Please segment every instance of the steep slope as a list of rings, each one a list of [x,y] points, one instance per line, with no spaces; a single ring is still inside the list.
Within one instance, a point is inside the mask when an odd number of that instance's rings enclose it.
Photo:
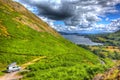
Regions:
[[[92,53],[89,51],[75,45],[61,37],[56,31],[49,27],[50,26],[41,20],[18,3],[14,2],[10,0],[0,0],[0,69],[1,71],[5,69],[8,64],[15,61],[16,62],[20,65],[31,60],[40,56],[46,56],[46,58],[42,60],[37,62],[33,65],[29,66],[30,67],[26,68],[32,71],[28,73],[22,72],[24,73],[24,79],[29,80],[38,80],[43,79],[41,80],[54,79],[60,79],[64,80],[67,79],[84,80],[88,80],[92,78],[95,74],[99,72],[102,72],[108,67],[106,66],[109,61],[105,61],[106,65],[100,64],[100,59]]]
[[[57,34],[54,30],[47,26],[49,25],[45,23],[33,14],[30,12],[24,7],[19,4],[20,3],[13,2],[10,0],[1,0],[0,6],[1,4],[1,10],[0,8],[2,14],[3,12],[5,13],[1,15],[1,18],[5,18],[3,17],[7,16],[5,17],[10,19],[10,17],[12,17],[12,21],[13,20],[19,23],[30,27],[35,30],[42,32],[48,32],[54,34],[54,35]],[[17,23],[16,24],[17,27]]]

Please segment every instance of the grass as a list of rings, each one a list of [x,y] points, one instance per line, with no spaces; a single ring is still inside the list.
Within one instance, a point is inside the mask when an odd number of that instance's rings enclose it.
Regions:
[[[69,55],[65,56],[67,55],[63,55],[62,59],[61,57],[58,58],[57,56],[49,59],[49,58],[43,60],[33,65],[31,65],[26,69],[28,69],[32,72],[30,72],[26,75],[25,76],[23,80],[25,79],[25,80],[29,79],[30,80],[34,79],[37,80],[35,79],[39,80],[43,79],[44,80],[48,79],[51,80],[51,79],[56,80],[62,80],[60,79],[67,80],[71,79],[80,80],[91,80],[94,75],[100,72],[102,72],[108,67],[104,66],[98,65],[93,64],[95,63],[91,63],[88,61],[79,61],[82,59],[78,58],[77,58],[73,56],[76,59],[74,59]],[[99,67],[101,66],[101,68]],[[86,65],[87,64],[89,65]]]

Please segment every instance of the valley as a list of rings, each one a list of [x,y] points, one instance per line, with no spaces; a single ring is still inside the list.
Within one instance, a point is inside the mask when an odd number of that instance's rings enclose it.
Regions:
[[[96,55],[103,59],[109,58],[110,59],[114,62],[115,62],[115,65],[111,68],[107,70],[102,74],[98,74],[100,73],[96,74],[96,76],[92,79],[95,80],[119,80],[120,78],[119,73],[120,75],[119,71],[120,71],[119,69],[120,63],[119,59],[120,61],[120,47],[119,42],[120,44],[119,38],[120,40],[119,34],[120,36],[120,31],[117,32],[109,34],[103,34],[105,35],[99,34],[84,35],[78,34],[74,34],[64,33],[64,34],[62,33],[63,36],[67,39],[71,41],[79,46],[84,48],[92,52]],[[102,60],[101,63],[105,64],[104,60],[103,62]],[[102,44],[102,45],[100,44],[101,42]],[[93,41],[95,42],[92,42]]]
[[[91,80],[95,77],[94,76],[100,73],[103,73],[108,69],[114,66],[116,64],[113,60],[113,58],[107,57],[102,57],[94,53],[93,49],[88,49],[88,47],[80,45],[79,46],[71,42],[60,35],[57,31],[50,27],[47,23],[43,21],[31,12],[29,11],[23,6],[19,3],[11,0],[0,0],[0,75],[3,76],[7,73],[4,72],[9,64],[13,62],[16,62],[24,68],[30,71],[28,73],[28,71],[17,73],[21,75],[22,75],[22,80]],[[113,40],[116,46],[114,50],[119,52],[119,39],[117,38],[118,42]],[[94,42],[100,43],[105,43],[102,41],[96,41],[92,42],[92,41],[88,39],[90,42],[90,44],[94,43],[95,44]],[[40,56],[45,56],[47,57],[40,59],[42,60],[37,60],[35,59],[39,59]],[[109,51],[109,48],[106,48],[107,51]],[[102,61],[106,64],[102,64],[101,62]],[[93,47],[91,48],[95,48],[97,47]],[[28,63],[31,62],[32,60],[32,63]]]

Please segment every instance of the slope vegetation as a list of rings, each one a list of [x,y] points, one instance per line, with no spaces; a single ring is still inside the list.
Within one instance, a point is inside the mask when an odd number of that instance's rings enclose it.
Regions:
[[[22,79],[29,80],[56,80],[73,80],[71,79],[78,80],[91,80],[92,77],[99,72],[103,72],[108,66],[107,65],[109,62],[109,60],[103,60],[106,64],[104,65],[100,63],[100,59],[92,53],[89,51],[77,46],[66,40],[57,33],[56,31],[49,27],[49,25],[44,22],[34,15],[21,5],[18,3],[14,2],[10,0],[0,0],[0,70],[3,71],[9,63],[16,61],[19,65],[21,65],[32,60],[41,56],[46,56],[46,58],[39,61],[34,64],[27,67],[30,71],[29,73],[25,72],[23,72],[24,78]],[[0,75],[4,73],[0,72]]]

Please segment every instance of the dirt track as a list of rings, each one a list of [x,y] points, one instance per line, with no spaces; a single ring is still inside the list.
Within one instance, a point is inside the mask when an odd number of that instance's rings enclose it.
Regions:
[[[0,77],[0,80],[18,80],[22,78],[24,76],[20,75],[16,75],[21,71],[15,71],[17,72],[7,73],[4,75]],[[41,59],[46,58],[46,56],[42,56],[42,57],[37,58],[29,62],[24,64],[20,67],[22,67],[22,71],[23,70],[28,66],[35,63],[35,62],[40,60]]]

